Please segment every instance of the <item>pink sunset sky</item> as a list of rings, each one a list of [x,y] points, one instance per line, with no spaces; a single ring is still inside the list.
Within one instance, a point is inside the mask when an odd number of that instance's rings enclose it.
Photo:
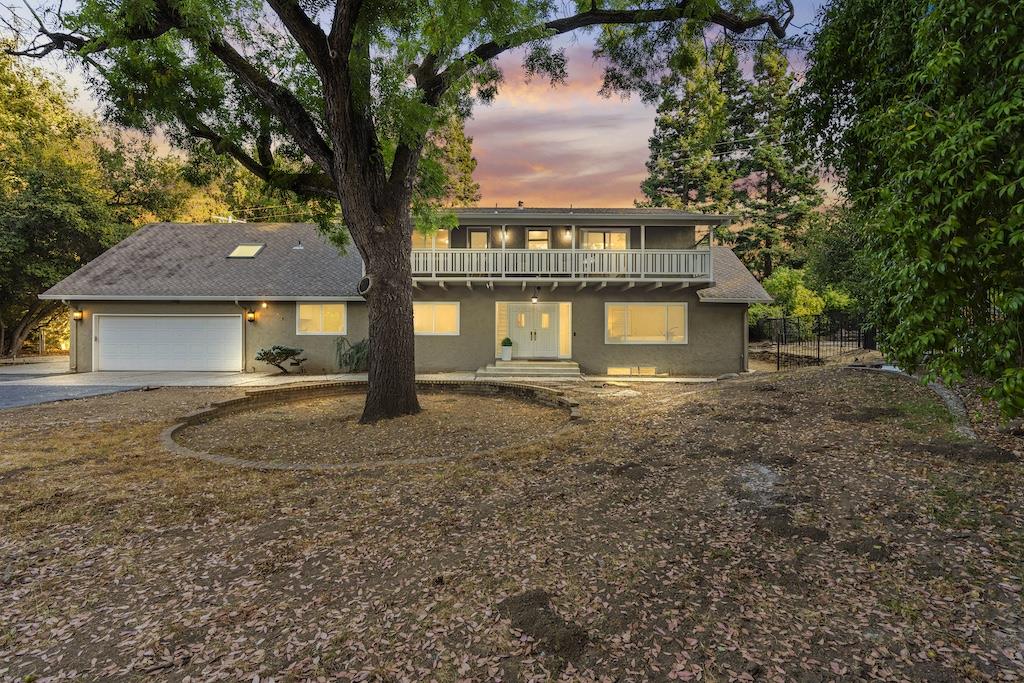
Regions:
[[[528,206],[627,207],[643,196],[639,186],[646,175],[649,139],[654,127],[655,109],[635,96],[627,99],[599,96],[604,68],[592,58],[592,35],[567,36],[558,43],[566,48],[569,77],[566,84],[553,86],[543,78],[526,81],[521,66],[522,50],[507,53],[498,60],[505,77],[497,99],[488,106],[478,105],[466,125],[478,163],[475,177],[481,186],[481,206],[512,205],[521,200]],[[65,63],[50,62],[50,66],[79,90],[79,104],[83,109],[94,110],[98,107],[84,86],[79,70],[68,72]],[[799,33],[816,15],[822,0],[795,0],[796,15],[789,34]]]
[[[552,86],[544,78],[526,82],[521,66],[522,52],[508,53],[498,60],[505,77],[498,99],[490,106],[477,106],[466,126],[478,164],[475,177],[481,186],[481,206],[513,205],[521,199],[527,206],[628,207],[643,196],[639,186],[647,174],[648,140],[654,128],[655,108],[640,101],[636,96],[625,100],[615,96],[607,99],[599,95],[604,69],[593,60],[591,38],[584,34],[580,39],[566,44],[569,78],[565,85]],[[814,19],[822,3],[817,0],[796,0],[796,15],[789,33],[794,34]]]
[[[647,145],[654,123],[655,110],[638,99],[604,98],[598,94],[602,79],[602,66],[593,62],[590,45],[576,44],[567,48],[569,75],[567,84],[552,86],[544,79],[525,80],[519,62],[521,55],[513,52],[499,60],[506,77],[497,100],[489,106],[478,106],[466,126],[478,164],[475,177],[481,186],[482,205],[514,205],[519,199],[532,206],[631,206],[641,195],[639,187],[646,174]]]

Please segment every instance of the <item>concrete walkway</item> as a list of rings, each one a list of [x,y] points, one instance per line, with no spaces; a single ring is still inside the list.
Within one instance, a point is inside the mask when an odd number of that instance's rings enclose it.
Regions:
[[[249,388],[268,387],[299,383],[345,380],[366,380],[366,373],[307,375],[284,375],[274,372],[245,373],[239,372],[105,372],[69,373],[67,359],[50,362],[0,366],[0,409],[92,396],[148,387],[240,387]],[[584,382],[668,382],[679,383],[716,381],[712,379],[637,377],[594,377],[583,377]],[[419,374],[418,379],[472,381],[477,379],[474,372]],[[503,377],[502,380],[535,383],[565,381],[559,378],[531,377]]]

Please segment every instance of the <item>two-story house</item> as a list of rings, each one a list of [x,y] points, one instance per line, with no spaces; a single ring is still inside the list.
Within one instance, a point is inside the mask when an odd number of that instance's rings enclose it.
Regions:
[[[656,209],[593,209],[475,208],[458,210],[459,227],[429,235],[414,234],[412,256],[417,369],[426,372],[478,370],[481,375],[552,374],[714,376],[746,369],[746,307],[771,299],[729,248],[714,245],[713,227],[729,223],[730,217]],[[72,370],[183,370],[234,371],[266,369],[254,360],[259,349],[280,344],[305,349],[307,372],[337,371],[337,337],[355,342],[367,336],[367,307],[356,291],[363,265],[354,247],[342,255],[308,224],[162,224],[143,228],[41,296],[66,302],[72,310]],[[512,365],[500,361],[504,338],[512,339]]]

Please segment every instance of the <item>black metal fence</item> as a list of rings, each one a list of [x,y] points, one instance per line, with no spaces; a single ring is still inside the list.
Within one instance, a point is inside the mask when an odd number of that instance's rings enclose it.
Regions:
[[[786,316],[761,320],[756,332],[761,338],[772,343],[777,369],[789,366],[821,364],[833,359],[862,350],[875,349],[874,335],[860,317],[847,314],[834,313],[815,316]]]

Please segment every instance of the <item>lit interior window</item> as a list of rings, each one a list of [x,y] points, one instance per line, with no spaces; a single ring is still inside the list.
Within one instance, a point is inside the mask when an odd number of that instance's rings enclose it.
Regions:
[[[412,249],[430,249],[435,248],[435,239],[437,249],[445,249],[449,248],[449,229],[440,229],[435,232],[430,234],[424,233],[418,230],[413,230],[412,237]]]
[[[228,258],[253,258],[264,248],[265,244],[241,244],[237,246],[229,253]]]
[[[458,302],[414,302],[413,306],[414,320],[414,331],[416,335],[442,335],[455,336],[460,334],[460,308]]]
[[[346,307],[344,303],[315,304],[311,303],[299,303],[297,317],[297,334],[304,335],[344,335],[346,331]]]
[[[529,229],[527,235],[528,249],[535,250],[544,250],[550,248],[550,244],[549,231],[546,229]]]
[[[613,344],[686,344],[686,306],[682,303],[610,303],[606,305],[606,343]]]
[[[624,250],[628,248],[628,233],[624,231],[605,231],[587,230],[582,234],[584,235],[583,244],[585,249],[596,250]]]

